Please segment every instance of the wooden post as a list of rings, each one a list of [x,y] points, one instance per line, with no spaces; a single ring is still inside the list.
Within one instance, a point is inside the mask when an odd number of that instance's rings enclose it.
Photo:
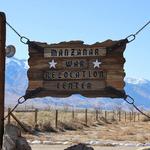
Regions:
[[[97,109],[96,111],[96,121],[98,121],[98,113],[99,113]]]
[[[11,117],[12,116],[8,115],[8,124],[12,123],[11,122]],[[10,114],[11,110],[11,108],[8,108],[8,114]]]
[[[58,128],[58,110],[56,110],[56,114],[55,121],[55,128]]]
[[[4,119],[3,121],[4,115],[4,97],[5,93],[4,95],[5,83],[5,49],[6,33],[6,18],[4,13],[2,12],[0,12],[0,148],[1,150],[3,141],[4,127]]]
[[[127,119],[127,115],[125,111],[125,123]]]
[[[113,109],[112,116],[113,114],[112,119],[115,120],[115,111]]]
[[[35,109],[35,125],[37,125],[37,121],[38,113],[38,109]]]
[[[136,120],[136,112],[134,112],[134,123]]]
[[[138,112],[138,121],[140,121],[140,114]]]
[[[107,120],[107,111],[105,111],[105,120]]]
[[[88,123],[87,110],[87,109],[85,109],[85,121],[86,127]]]
[[[121,120],[121,111],[117,112],[119,113],[119,123]]]
[[[74,113],[74,108],[72,111],[72,119],[73,121],[75,116]]]
[[[130,117],[129,115],[130,119],[130,123],[132,120],[132,113],[131,112],[129,113]]]
[[[19,122],[19,118],[18,120],[17,117],[12,113],[10,114],[15,121],[16,119],[16,121],[24,130],[25,131],[33,134],[33,132],[31,131],[22,124],[20,120]]]

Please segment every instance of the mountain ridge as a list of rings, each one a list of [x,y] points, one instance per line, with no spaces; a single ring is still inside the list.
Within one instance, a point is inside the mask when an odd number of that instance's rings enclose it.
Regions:
[[[25,92],[25,91],[28,85],[27,73],[27,69],[29,68],[27,61],[28,60],[20,60],[16,58],[12,57],[14,58],[7,58],[6,61],[6,84],[5,88],[6,92],[5,91],[6,102],[6,106],[10,105],[11,104],[15,104],[18,98],[26,93]],[[99,98],[87,98],[82,96],[78,94],[76,94],[66,98],[60,98],[46,97],[41,99],[39,98],[28,100],[27,104],[31,104],[36,106],[37,107],[44,107],[52,105],[55,106],[66,106],[84,108],[95,108],[102,107],[106,109],[110,109],[110,108],[119,106],[120,104],[123,108],[127,107],[124,105],[126,105],[122,99]],[[126,77],[125,80],[126,84],[125,89],[126,93],[132,96],[135,100],[137,106],[142,107],[146,109],[150,109],[150,81],[142,78],[138,79]]]

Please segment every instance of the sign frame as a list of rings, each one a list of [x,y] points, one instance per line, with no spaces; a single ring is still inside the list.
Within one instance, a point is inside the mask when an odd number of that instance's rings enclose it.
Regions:
[[[124,80],[125,74],[123,67],[124,67],[125,59],[123,56],[124,49],[125,51],[127,40],[122,40],[116,41],[108,40],[101,43],[98,42],[94,44],[90,45],[86,44],[82,41],[77,41],[63,42],[56,44],[51,44],[36,42],[30,42],[29,47],[29,55],[30,57],[28,61],[30,67],[28,71],[29,85],[27,91],[27,93],[35,89],[40,87],[43,89],[40,93],[32,97],[44,97],[48,96],[57,97],[67,97],[73,94],[80,94],[86,97],[103,97],[120,98],[114,94],[107,90],[107,87],[112,87],[125,93],[124,88],[125,84]],[[89,76],[87,72],[92,72],[92,71],[96,74],[103,72],[104,76],[100,77],[94,76],[93,77]],[[66,64],[70,62],[75,65],[67,66]],[[79,77],[75,74],[79,73],[80,75]],[[86,75],[82,72],[85,71]],[[88,51],[85,53],[82,51]],[[75,63],[79,61],[81,63]]]

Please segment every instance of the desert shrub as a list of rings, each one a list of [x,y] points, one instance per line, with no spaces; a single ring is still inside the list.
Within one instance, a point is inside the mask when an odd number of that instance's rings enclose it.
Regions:
[[[150,118],[146,117],[142,118],[142,121],[145,122],[149,122],[150,120]]]
[[[59,127],[66,130],[77,130],[77,129],[76,125],[71,122],[64,122],[66,123],[62,122],[59,122]]]
[[[57,132],[55,128],[53,128],[50,122],[46,122],[42,124],[40,128],[42,130],[40,131],[47,132]]]

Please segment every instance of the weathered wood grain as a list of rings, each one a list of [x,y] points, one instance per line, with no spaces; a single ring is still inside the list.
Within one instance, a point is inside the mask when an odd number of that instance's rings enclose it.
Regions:
[[[54,81],[44,81],[43,84],[46,90],[53,91],[58,91],[60,90],[65,92],[66,91],[78,92],[83,91],[90,91],[101,90],[105,88],[106,86],[106,84],[104,80],[99,80],[93,81],[89,80],[83,81],[79,80],[81,81],[71,81],[67,80],[69,81],[58,81],[60,82]],[[98,85],[100,86],[97,86]]]
[[[41,87],[45,90],[36,96],[42,97],[46,96],[65,97],[72,95],[70,94],[78,93],[90,97],[98,97],[96,96],[105,97],[119,97],[113,93],[109,93],[106,89],[107,86],[110,86],[122,91],[125,85],[124,80],[125,73],[123,67],[126,59],[122,56],[126,46],[126,40],[114,41],[108,40],[101,43],[98,42],[94,44],[90,45],[85,44],[81,41],[62,42],[57,44],[48,44],[44,43],[36,42],[35,41],[33,45],[37,44],[40,48],[40,52],[36,50],[36,46],[32,47],[30,44],[29,49],[29,55],[30,57],[28,61],[30,67],[28,71],[29,85],[27,91],[29,91],[39,87]],[[95,63],[96,61],[101,63],[95,67]],[[56,65],[49,65],[53,62]],[[87,52],[82,53],[85,49]]]

